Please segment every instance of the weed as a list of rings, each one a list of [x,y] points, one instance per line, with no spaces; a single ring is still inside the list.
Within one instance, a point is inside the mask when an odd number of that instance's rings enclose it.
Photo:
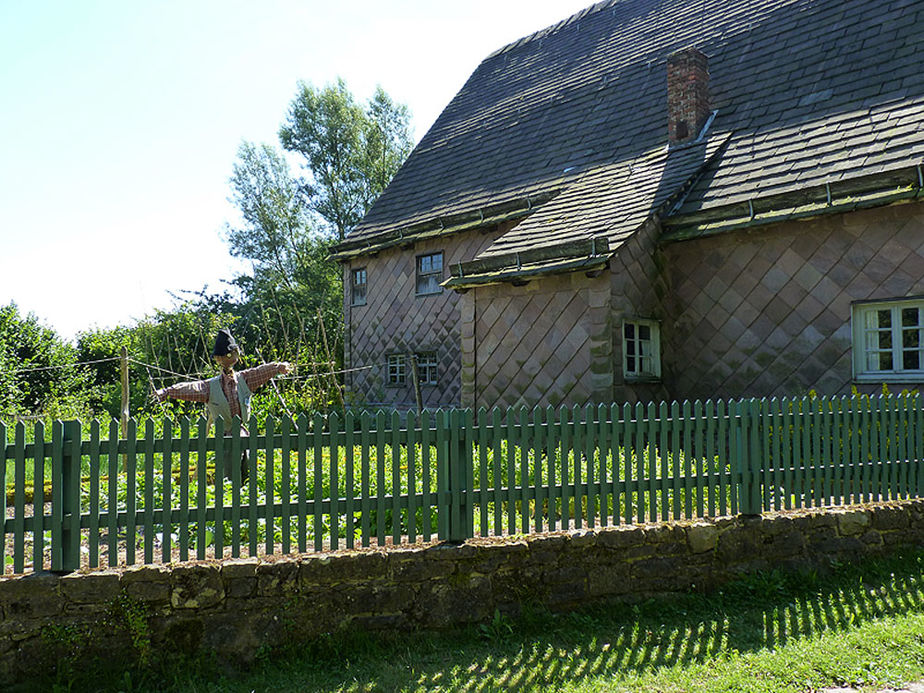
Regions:
[[[509,617],[499,611],[499,609],[495,609],[492,620],[488,623],[484,623],[479,626],[479,632],[482,638],[490,642],[496,643],[505,641],[513,635],[514,631],[514,627]]]

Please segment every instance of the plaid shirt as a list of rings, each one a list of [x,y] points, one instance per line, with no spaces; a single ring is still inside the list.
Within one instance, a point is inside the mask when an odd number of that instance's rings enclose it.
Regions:
[[[168,398],[204,403],[209,402],[209,379],[204,380],[181,383],[159,390],[155,394],[161,400]],[[264,385],[283,370],[284,364],[279,361],[240,371],[249,389],[255,391]],[[221,372],[221,386],[230,406],[231,416],[241,416],[241,410],[237,390],[236,373],[229,373]]]

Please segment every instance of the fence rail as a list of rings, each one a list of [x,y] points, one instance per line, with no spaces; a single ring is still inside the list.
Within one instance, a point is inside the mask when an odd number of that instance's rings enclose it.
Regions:
[[[65,571],[78,568],[405,543],[665,520],[920,497],[924,480],[924,409],[919,395],[903,396],[719,401],[478,411],[456,410],[416,413],[382,412],[267,420],[259,433],[256,421],[248,422],[249,436],[237,420],[210,433],[204,420],[130,422],[123,438],[116,422],[65,422],[0,425],[0,441],[4,441],[2,538],[5,573],[47,569]]]

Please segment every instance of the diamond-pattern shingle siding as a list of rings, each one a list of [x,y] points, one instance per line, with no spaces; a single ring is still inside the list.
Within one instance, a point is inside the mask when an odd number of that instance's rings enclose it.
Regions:
[[[462,296],[463,334],[463,384],[462,403],[469,406],[544,404],[558,405],[592,401],[605,401],[612,398],[612,335],[609,285],[606,277],[588,278],[581,274],[569,274],[530,283],[523,287],[497,286],[483,287]],[[466,334],[475,337],[467,341]]]
[[[442,250],[444,254],[444,273],[448,272],[448,264],[468,260],[503,231],[488,233],[477,232],[419,243],[411,248],[390,250],[345,264],[347,281],[349,269],[363,267],[367,270],[367,306],[351,306],[346,302],[346,363],[350,369],[364,369],[347,374],[347,388],[360,404],[382,404],[412,407],[416,404],[409,370],[406,386],[392,387],[387,385],[386,359],[389,353],[436,352],[438,364],[438,385],[421,387],[424,406],[458,405],[460,397],[460,330],[459,295],[451,290],[428,296],[415,296],[415,256]]]
[[[753,234],[728,234],[666,246],[672,283],[671,306],[675,326],[665,350],[669,360],[666,367],[672,390],[686,397],[723,397],[793,395],[813,389],[822,394],[849,394],[851,367],[851,302],[924,294],[924,204],[916,203],[784,224]]]

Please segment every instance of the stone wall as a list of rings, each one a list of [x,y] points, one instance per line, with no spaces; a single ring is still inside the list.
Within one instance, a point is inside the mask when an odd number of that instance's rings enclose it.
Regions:
[[[488,620],[496,610],[515,616],[525,603],[561,610],[607,600],[630,601],[694,589],[708,589],[749,571],[768,569],[823,569],[832,561],[859,560],[904,546],[924,546],[924,499],[833,510],[802,511],[667,524],[600,528],[514,538],[476,539],[460,545],[430,545],[349,551],[260,560],[255,558],[109,570],[60,576],[45,574],[0,579],[0,680],[8,682],[59,665],[62,657],[129,657],[142,651],[195,653],[214,652],[220,662],[248,662],[262,648],[302,641],[344,627],[369,630],[443,628]]]
[[[662,345],[666,377],[665,382],[673,398],[701,398],[798,395],[812,389],[823,395],[850,394],[852,382],[851,302],[924,295],[924,204],[912,203],[797,221],[670,244],[664,248],[671,284],[672,316],[667,343]],[[882,384],[858,385],[862,392],[879,392]],[[920,383],[895,387],[921,387]]]

